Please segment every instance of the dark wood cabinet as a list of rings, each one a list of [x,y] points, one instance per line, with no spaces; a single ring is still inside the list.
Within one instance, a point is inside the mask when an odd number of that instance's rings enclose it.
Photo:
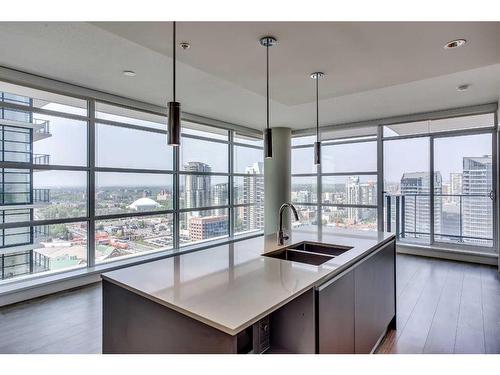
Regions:
[[[355,353],[363,354],[372,352],[380,339],[385,333],[396,313],[395,298],[395,244],[393,240],[372,256],[363,261],[355,267],[354,272],[355,304],[354,308],[355,332]]]
[[[391,241],[340,275],[328,281],[316,288],[317,328],[317,352],[321,354],[370,353],[375,349],[379,341],[386,332],[388,327],[395,322],[396,307],[395,290],[395,242]]]
[[[318,346],[318,352],[321,354],[353,354],[355,349],[354,336],[354,271],[350,271],[340,276],[329,281],[317,288],[316,293],[317,304]]]

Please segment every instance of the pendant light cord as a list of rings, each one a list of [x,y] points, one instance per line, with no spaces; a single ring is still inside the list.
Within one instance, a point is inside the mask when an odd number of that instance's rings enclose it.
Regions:
[[[266,108],[266,128],[269,129],[269,79],[269,44],[270,42],[269,39],[266,45],[266,98],[267,96],[266,103],[267,107]]]
[[[318,89],[319,81],[319,74],[316,78],[316,130],[317,142],[319,142],[319,87]]]
[[[176,23],[177,22],[173,21],[173,102],[177,101],[176,100]]]

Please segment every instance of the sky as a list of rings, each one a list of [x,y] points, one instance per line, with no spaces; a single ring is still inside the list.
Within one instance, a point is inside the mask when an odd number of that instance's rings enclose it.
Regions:
[[[168,169],[172,168],[172,148],[166,145],[165,135],[99,124],[96,130],[96,165],[104,167],[114,167]],[[84,166],[86,162],[87,144],[85,122],[60,118],[37,114],[36,118],[49,120],[52,137],[34,142],[34,153],[51,154],[51,164]],[[429,170],[429,137],[389,141],[384,141],[384,174],[386,182],[399,182],[404,172],[424,172]],[[462,161],[464,156],[476,156],[491,155],[491,134],[435,139],[435,170],[441,172],[444,182],[449,181],[449,174],[453,172],[462,172]],[[323,172],[375,172],[377,168],[376,157],[376,142],[361,143],[322,147],[322,168]],[[200,141],[186,138],[181,147],[181,166],[188,161],[199,161],[209,164],[214,172],[227,173],[227,144]],[[101,173],[98,179],[101,186],[124,184],[131,186],[151,185],[156,186],[164,185],[168,179],[159,175],[113,174]],[[35,187],[80,186],[85,182],[85,172],[38,172],[34,179]],[[312,148],[296,149],[292,152],[292,173],[315,173],[316,169],[313,163]],[[234,161],[236,172],[245,173],[245,169],[257,161],[262,161],[262,150],[236,146]],[[46,107],[56,110],[59,105],[52,103]]]
[[[492,154],[492,139],[491,134],[482,134],[482,135],[436,138],[434,142],[434,171],[440,171],[444,182],[449,182],[450,173],[461,173],[463,170],[463,157],[476,157]],[[403,172],[429,172],[429,146],[430,142],[428,137],[402,140],[388,141],[384,142],[384,169],[385,181],[390,182],[400,182]]]
[[[97,124],[96,131],[96,165],[102,167],[158,169],[172,170],[173,160],[172,147],[166,144],[166,135],[101,124]],[[50,154],[50,164],[60,165],[85,166],[87,161],[87,131],[85,122],[38,114],[36,118],[50,121],[50,129],[51,137],[34,142],[34,154]],[[210,165],[213,172],[228,173],[228,148],[227,144],[183,138],[183,142],[181,146],[181,169],[187,161],[199,161]],[[102,172],[97,175],[98,186],[114,186],[118,185],[139,186],[149,185],[154,186],[171,186],[171,176],[151,174],[106,173]],[[72,187],[85,186],[86,182],[85,172],[45,171],[36,173],[34,179],[34,187]],[[245,173],[245,169],[259,161],[263,161],[263,151],[255,148],[236,146],[234,159],[235,171],[239,173]],[[59,109],[59,105],[53,103],[45,107],[54,110]]]

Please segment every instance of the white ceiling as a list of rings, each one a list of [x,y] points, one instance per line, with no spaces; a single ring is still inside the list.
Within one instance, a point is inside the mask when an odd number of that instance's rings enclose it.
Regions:
[[[263,128],[265,117],[265,50],[257,40],[267,33],[277,37],[279,44],[271,49],[271,126],[289,126],[296,129],[313,127],[314,121],[314,82],[308,74],[319,69],[327,74],[320,82],[320,119],[322,126],[497,101],[500,93],[500,23],[461,22],[417,23],[355,22],[349,23],[271,22],[261,23],[187,22],[178,24],[178,40],[190,41],[192,47],[186,51],[178,49],[178,97],[185,111],[256,128]],[[154,22],[36,23],[0,23],[0,65],[5,66],[160,105],[171,99],[171,24]],[[448,41],[460,37],[469,40],[467,46],[454,50],[445,50],[441,47]],[[457,92],[455,87],[468,82],[472,87],[466,92]],[[122,70],[134,70],[138,75],[132,78],[121,75]]]

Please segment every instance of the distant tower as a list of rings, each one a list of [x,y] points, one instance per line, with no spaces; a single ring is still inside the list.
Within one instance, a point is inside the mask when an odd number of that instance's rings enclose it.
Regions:
[[[461,173],[450,173],[450,194],[453,195],[461,195],[462,193],[463,179],[463,174]],[[458,204],[461,197],[457,196],[452,196],[450,200],[452,202]]]
[[[35,119],[31,112],[0,107],[0,146],[2,150],[2,161],[10,163],[10,167],[0,167],[0,192],[0,210],[3,214],[3,220],[7,221],[11,217],[15,217],[19,221],[27,221],[32,220],[34,213],[33,204],[42,205],[50,204],[50,189],[32,189],[33,173],[37,173],[33,165],[49,164],[49,155],[37,155],[33,153],[34,143],[41,140],[51,137],[49,121]],[[6,228],[1,231],[0,252],[0,280],[49,270],[50,266],[49,258],[37,251],[36,246],[38,241],[49,233],[49,225],[35,226],[32,230],[21,228]],[[0,102],[15,104],[22,106],[33,105],[33,99],[27,97],[0,91]]]
[[[467,237],[493,238],[493,204],[491,199],[487,195],[493,190],[492,181],[492,157],[490,155],[481,157],[463,157],[463,187],[462,207],[463,214],[462,218],[463,222],[463,235]],[[476,239],[464,238],[464,242],[470,243],[483,244],[491,243],[491,241]],[[485,197],[480,197],[476,196],[467,198],[469,194],[485,195]]]
[[[249,230],[262,229],[264,225],[264,213],[261,206],[264,201],[264,182],[262,176],[254,176],[263,174],[264,163],[258,162],[246,168],[245,173],[250,176],[244,176],[243,191],[243,196],[244,202],[255,202],[255,204],[251,206],[244,206],[243,211],[243,230]]]
[[[358,176],[349,176],[346,184],[346,188],[347,204],[361,204],[361,188],[359,178]],[[362,211],[356,208],[348,207],[347,210],[347,217],[349,221],[354,223],[358,222],[361,218],[360,213]]]
[[[404,173],[401,180],[401,195],[405,196],[405,231],[411,236],[418,238],[425,238],[429,237],[431,220],[430,209],[430,173],[426,172],[415,172],[411,173]],[[434,192],[435,196],[434,209],[434,233],[441,233],[442,191],[442,177],[440,171],[434,173]]]
[[[211,175],[204,175],[186,174],[185,179],[184,194],[186,207],[206,207],[211,205]],[[189,162],[184,165],[184,170],[190,172],[199,172],[206,173],[211,172],[211,167],[205,163],[199,162]]]
[[[228,183],[220,183],[215,185],[214,186],[212,192],[212,202],[213,206],[220,206],[227,205],[228,199]],[[226,209],[221,208],[223,209],[215,209],[213,213],[215,215],[227,215],[226,210]]]

